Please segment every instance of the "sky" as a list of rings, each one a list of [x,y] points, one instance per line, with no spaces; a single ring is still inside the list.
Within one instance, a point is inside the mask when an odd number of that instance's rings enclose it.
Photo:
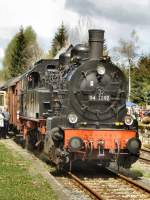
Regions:
[[[105,29],[105,36],[109,50],[118,45],[119,38],[129,39],[131,33],[133,29],[136,31],[139,37],[139,45],[142,52],[146,53],[150,53],[150,38],[149,40],[150,32],[150,0],[144,0],[140,1],[134,0],[128,0],[124,1],[120,0],[12,0],[0,0],[0,64],[3,58],[5,49],[12,38],[19,30],[20,26],[26,27],[31,25],[37,34],[38,41],[41,47],[46,51],[50,48],[51,42],[57,29],[60,25],[63,22],[67,27],[70,32],[70,39],[72,43],[84,41],[85,37],[87,41],[87,28]],[[76,36],[75,27],[79,26],[79,21],[81,30],[80,39]]]

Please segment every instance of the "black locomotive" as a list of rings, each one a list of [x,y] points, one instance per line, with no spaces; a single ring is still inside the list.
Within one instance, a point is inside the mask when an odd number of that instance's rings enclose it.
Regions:
[[[57,78],[56,82],[50,81],[50,92],[51,98],[50,102],[52,106],[52,117],[55,112],[59,113],[55,118],[55,122],[60,120],[62,122],[58,122],[60,126],[71,127],[87,127],[92,128],[113,127],[116,121],[122,121],[126,113],[127,82],[125,77],[121,70],[110,61],[111,58],[103,57],[103,53],[104,31],[94,30],[90,30],[89,35],[89,47],[84,45],[77,45],[65,53],[60,56],[60,65],[58,69],[48,71],[49,75],[48,79],[52,81],[52,73],[54,73]],[[72,112],[72,120],[78,121],[75,123],[71,123],[71,116],[70,119],[70,123],[67,119]],[[64,68],[60,73],[59,68]],[[49,124],[53,123],[53,118]],[[60,77],[57,77],[59,73]]]
[[[118,154],[118,163],[127,167],[137,159],[129,154],[137,155],[140,148],[140,142],[137,138],[137,121],[126,114],[127,82],[124,74],[118,67],[111,62],[110,58],[103,56],[104,31],[100,30],[89,30],[89,46],[79,44],[72,48],[60,56],[59,61],[59,67],[61,70],[61,76],[56,85],[50,83],[51,93],[50,91],[52,110],[51,115],[47,119],[47,132],[45,142],[45,151],[56,164],[67,162],[73,160],[80,159],[84,160],[89,159],[89,151],[93,154],[90,159],[97,160],[101,160],[104,164],[109,163],[116,154]],[[95,129],[97,132],[93,133]]]
[[[117,160],[120,166],[129,167],[137,158],[141,144],[138,138],[137,121],[127,114],[126,108],[127,88],[127,81],[125,76],[119,68],[111,62],[110,58],[103,56],[104,30],[89,30],[89,45],[79,44],[75,46],[71,46],[64,53],[60,55],[59,59],[47,60],[41,60],[35,64],[34,68],[24,74],[21,80],[20,109],[19,117],[20,129],[27,144],[31,144],[33,147],[37,147],[44,143],[44,151],[53,162],[58,166],[63,166],[79,159],[84,161],[89,160],[100,162],[105,165],[109,165],[112,160]]]

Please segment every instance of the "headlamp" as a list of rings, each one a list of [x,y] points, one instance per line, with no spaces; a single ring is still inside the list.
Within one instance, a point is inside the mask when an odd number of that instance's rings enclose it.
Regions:
[[[128,116],[125,116],[124,120],[125,124],[129,126],[133,124],[133,119],[130,115],[126,115]]]
[[[68,119],[71,124],[73,124],[77,123],[78,119],[77,115],[73,113],[71,113],[68,115]]]
[[[101,65],[100,65],[98,66],[97,67],[97,73],[100,75],[104,75],[106,70],[105,71],[105,67]]]

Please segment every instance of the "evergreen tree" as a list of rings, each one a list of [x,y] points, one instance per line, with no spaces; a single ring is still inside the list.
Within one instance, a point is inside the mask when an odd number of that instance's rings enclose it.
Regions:
[[[132,82],[132,100],[136,103],[141,104],[145,104],[146,102],[146,98],[147,94],[150,90],[150,76],[149,78],[150,70],[150,56],[145,56],[141,57],[138,63],[138,67],[137,68],[133,68],[131,72]]]
[[[5,51],[5,53],[3,63],[3,67],[4,65],[3,70],[3,74],[4,80],[6,80],[10,78],[11,77],[10,70],[12,66],[11,64],[12,58],[13,53],[16,47],[16,36],[14,36],[8,45]]]
[[[36,37],[36,33],[33,31],[32,27],[28,26],[25,30],[22,28],[20,28],[20,30],[12,39],[8,45],[5,51],[5,54],[3,64],[4,65],[3,72],[3,76],[5,79],[5,80],[12,77],[17,76],[20,74],[21,74],[27,69],[35,62],[41,58],[42,54],[42,52],[38,45]]]
[[[60,27],[59,27],[57,32],[56,32],[53,40],[52,41],[52,48],[49,53],[50,54],[54,57],[57,53],[63,46],[64,48],[68,39],[68,34],[66,29],[63,23],[62,23]]]
[[[11,56],[12,57],[11,60],[11,68],[9,68],[9,70],[11,77],[14,77],[20,74],[24,71],[25,67],[25,63],[24,52],[26,47],[26,43],[23,31],[23,29],[22,27],[16,37],[16,43],[15,48]]]
[[[24,55],[26,63],[26,68],[29,68],[30,67],[38,60],[43,56],[43,53],[38,44],[36,34],[30,25],[29,27],[28,27],[24,30],[24,34],[25,40],[27,45],[24,52]]]
[[[25,39],[28,44],[35,43],[36,41],[36,34],[32,27],[30,26],[28,26],[24,31],[24,33]]]

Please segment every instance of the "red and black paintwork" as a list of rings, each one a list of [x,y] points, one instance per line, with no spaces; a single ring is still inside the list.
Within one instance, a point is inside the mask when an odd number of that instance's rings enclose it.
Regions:
[[[75,46],[70,46],[64,53],[60,55],[59,59],[45,60],[41,60],[35,64],[33,68],[28,71],[10,84],[6,84],[5,89],[7,91],[10,104],[9,109],[14,120],[10,120],[20,131],[27,146],[40,149],[43,147],[43,150],[54,163],[58,166],[63,166],[79,159],[83,161],[90,160],[100,162],[105,166],[116,160],[120,166],[128,167],[137,160],[141,143],[138,138],[138,125],[136,119],[128,118],[128,123],[126,123],[125,117],[127,113],[126,106],[126,101],[128,93],[127,88],[127,81],[125,75],[116,65],[112,63],[109,57],[103,57],[104,30],[89,30],[89,45],[79,44]]]

